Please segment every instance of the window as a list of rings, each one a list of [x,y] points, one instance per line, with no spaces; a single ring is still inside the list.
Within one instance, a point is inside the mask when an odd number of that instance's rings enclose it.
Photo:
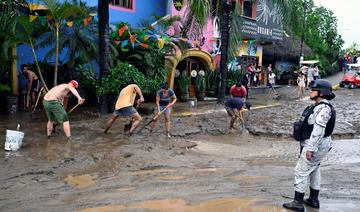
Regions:
[[[242,14],[242,15],[246,17],[253,18],[253,1],[248,0],[244,0],[243,2],[242,9],[243,7]]]
[[[132,9],[133,7],[133,0],[110,0],[110,5],[117,6],[117,7],[121,7],[129,9]]]

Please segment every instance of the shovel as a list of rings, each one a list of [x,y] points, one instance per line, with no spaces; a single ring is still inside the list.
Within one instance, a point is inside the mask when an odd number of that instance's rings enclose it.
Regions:
[[[74,107],[69,110],[68,114],[69,114],[77,108],[80,104],[79,102],[78,104],[74,106]]]
[[[32,114],[34,113],[36,109],[41,95],[43,90],[43,88],[41,88],[38,95],[35,105],[33,109]]]
[[[165,108],[161,111],[154,117],[146,124],[138,131],[144,130],[143,129],[148,126],[159,117],[162,113],[166,111],[167,108]]]

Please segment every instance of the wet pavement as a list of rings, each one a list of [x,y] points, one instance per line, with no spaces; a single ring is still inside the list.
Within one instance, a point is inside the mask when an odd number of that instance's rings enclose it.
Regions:
[[[21,123],[25,136],[22,148],[16,152],[0,151],[0,211],[186,211],[287,211],[281,207],[282,202],[290,201],[293,195],[293,175],[300,145],[291,139],[292,123],[310,101],[307,99],[297,100],[292,93],[294,87],[285,87],[278,89],[281,95],[281,99],[273,99],[264,94],[259,94],[251,98],[254,107],[248,112],[245,125],[237,123],[238,130],[229,134],[227,127],[230,120],[222,106],[218,106],[213,102],[199,102],[196,107],[190,107],[189,103],[180,103],[176,105],[172,119],[172,138],[167,138],[164,133],[163,118],[159,122],[154,134],[150,134],[146,128],[129,137],[121,133],[123,125],[129,121],[125,119],[118,120],[108,134],[103,134],[103,129],[106,119],[91,115],[82,108],[71,116],[73,142],[67,143],[59,126],[54,137],[49,140],[45,139],[45,114],[38,113],[31,117],[27,114],[20,114],[14,117],[4,117],[0,119],[0,136],[5,138],[5,129],[15,129],[17,121]],[[337,111],[337,119],[333,147],[322,163],[322,188],[320,193],[321,211],[357,211],[360,206],[360,149],[359,126],[360,90],[341,89],[336,92],[337,98],[332,101]],[[151,117],[145,115],[143,123],[149,121]],[[307,211],[319,211],[308,208]],[[1,142],[0,149],[4,149]]]

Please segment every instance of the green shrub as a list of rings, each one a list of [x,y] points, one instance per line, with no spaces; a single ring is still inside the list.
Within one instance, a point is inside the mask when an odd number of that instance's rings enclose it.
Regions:
[[[8,85],[0,84],[0,92],[10,92],[11,91],[11,87]]]
[[[195,81],[195,85],[196,85],[197,92],[205,92],[206,90],[206,80],[204,76],[198,75]]]
[[[211,70],[209,70],[208,72],[207,70],[206,81],[206,86],[208,90],[213,91],[217,91],[218,89],[220,78],[220,76],[219,72]]]
[[[187,75],[186,71],[182,72],[182,73],[179,78],[179,82],[178,80],[180,91],[183,93],[188,93],[189,91],[189,86],[191,77]]]
[[[97,95],[114,94],[118,95],[122,88],[126,86],[131,83],[136,83],[140,88],[144,87],[145,83],[145,78],[143,74],[137,70],[134,66],[127,63],[119,62],[118,62],[116,66],[110,70],[109,75],[101,79],[100,83],[101,84],[96,86]]]

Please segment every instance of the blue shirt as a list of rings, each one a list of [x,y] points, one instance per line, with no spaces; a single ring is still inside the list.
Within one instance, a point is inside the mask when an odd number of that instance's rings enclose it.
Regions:
[[[173,90],[171,89],[169,89],[167,94],[165,97],[162,91],[162,89],[160,89],[157,93],[157,94],[160,98],[160,106],[167,106],[169,104],[172,97],[176,95],[175,94]]]
[[[234,109],[241,110],[241,109],[243,105],[243,103],[242,98],[237,97],[228,99],[227,100],[225,103],[225,105],[227,108]]]

